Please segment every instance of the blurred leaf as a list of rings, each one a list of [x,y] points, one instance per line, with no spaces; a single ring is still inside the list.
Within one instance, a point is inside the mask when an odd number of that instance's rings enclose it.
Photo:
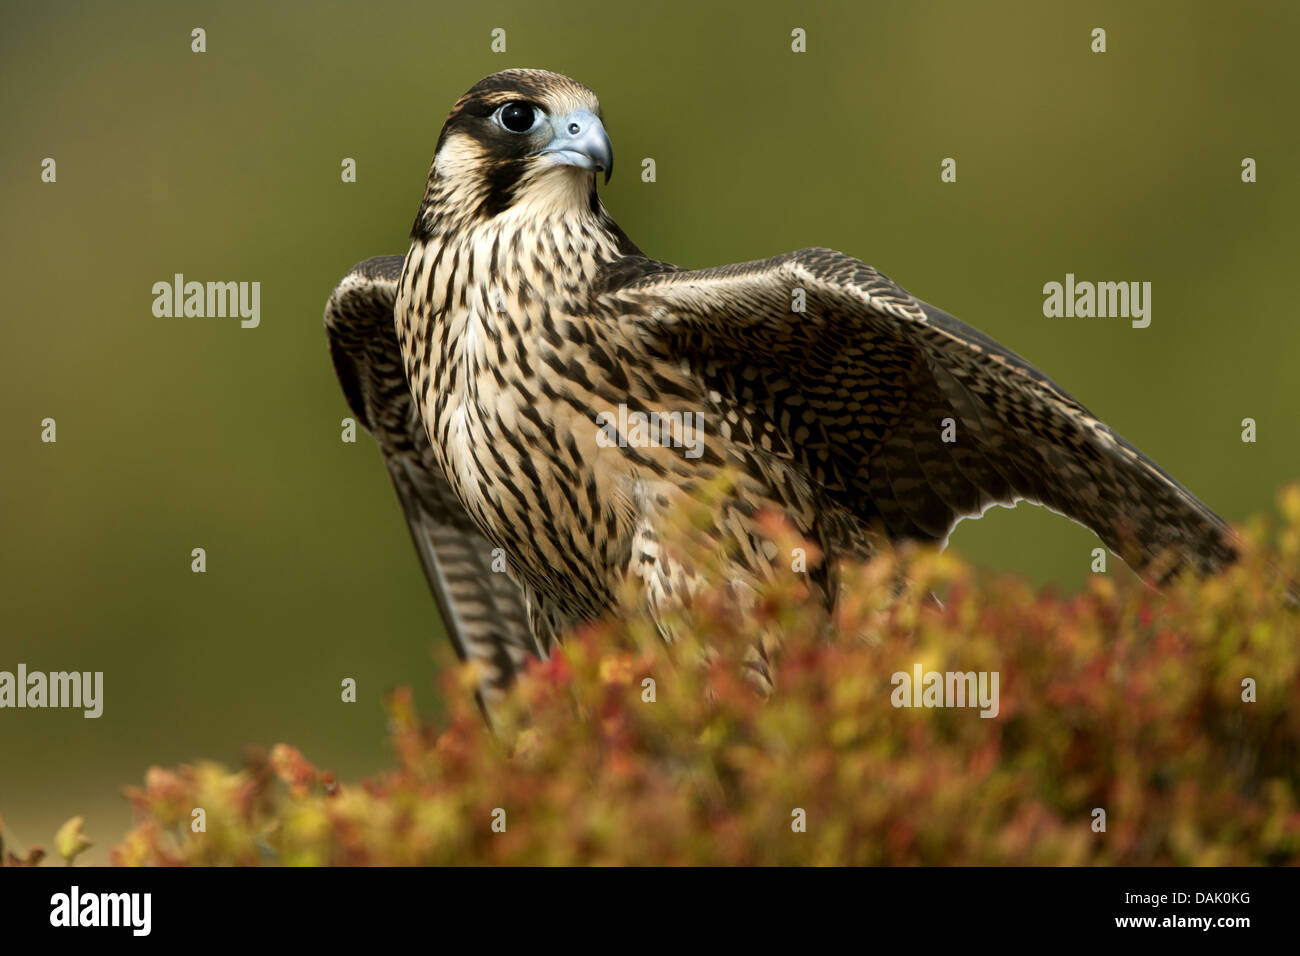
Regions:
[[[83,833],[84,819],[78,816],[70,819],[59,829],[55,837],[55,844],[57,851],[67,864],[71,864],[78,855],[93,844]]]

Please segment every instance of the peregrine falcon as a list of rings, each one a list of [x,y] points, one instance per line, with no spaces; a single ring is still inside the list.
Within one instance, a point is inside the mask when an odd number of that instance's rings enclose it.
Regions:
[[[598,178],[611,176],[614,154],[593,92],[555,72],[515,69],[485,77],[456,102],[442,128],[406,255],[368,259],[343,276],[324,314],[333,360],[348,403],[382,451],[443,619],[460,655],[485,664],[481,695],[503,689],[528,655],[545,656],[569,626],[608,615],[629,576],[639,582],[645,607],[656,618],[699,585],[691,569],[659,549],[660,520],[725,471],[734,478],[707,535],[727,555],[730,583],[752,589],[777,558],[753,521],[766,508],[783,514],[826,555],[813,580],[825,607],[835,603],[840,563],[866,560],[892,540],[944,541],[958,519],[1026,499],[1084,524],[1137,571],[1159,578],[1184,566],[1209,574],[1237,557],[1235,537],[1221,518],[1041,372],[990,338],[913,296],[871,266],[831,249],[811,248],[741,264],[692,271],[647,257],[611,218],[597,194]]]

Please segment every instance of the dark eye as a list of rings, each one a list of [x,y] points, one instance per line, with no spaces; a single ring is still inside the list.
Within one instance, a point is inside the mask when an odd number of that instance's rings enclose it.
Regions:
[[[534,107],[526,103],[515,102],[506,104],[498,111],[498,120],[501,126],[512,133],[528,133],[536,123],[537,113]]]

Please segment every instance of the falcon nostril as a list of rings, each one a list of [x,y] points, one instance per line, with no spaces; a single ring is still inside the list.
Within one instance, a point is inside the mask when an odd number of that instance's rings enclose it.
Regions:
[[[579,124],[575,122],[568,124],[568,131],[570,135],[576,135],[581,132],[581,128]]]

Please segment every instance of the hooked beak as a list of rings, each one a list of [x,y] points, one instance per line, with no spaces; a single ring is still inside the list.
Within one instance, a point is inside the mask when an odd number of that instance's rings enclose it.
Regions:
[[[613,161],[612,145],[600,120],[593,112],[583,109],[552,120],[553,138],[536,154],[549,156],[554,164],[571,166],[588,171],[604,170],[606,185],[612,175]]]

